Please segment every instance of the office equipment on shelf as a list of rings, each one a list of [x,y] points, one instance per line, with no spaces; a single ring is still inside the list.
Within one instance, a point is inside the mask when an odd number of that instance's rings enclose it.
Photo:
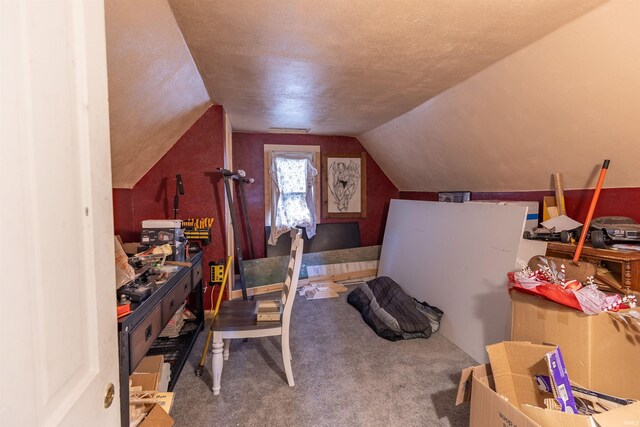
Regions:
[[[124,301],[125,299],[131,302],[136,303],[142,302],[150,296],[152,292],[152,287],[147,285],[142,284],[140,285],[126,285],[118,289],[117,293],[119,300]]]
[[[186,238],[181,224],[181,220],[177,219],[172,220],[168,219],[151,219],[142,221],[142,227],[140,243],[143,247],[159,246],[167,244],[171,246],[172,250],[172,254],[168,256],[168,259],[178,261],[184,261],[186,249]]]
[[[210,217],[203,217],[201,218],[189,218],[182,221],[182,228],[183,228],[185,237],[191,242],[198,241],[203,245],[207,245],[211,243],[211,228],[214,222],[214,218]]]
[[[129,425],[129,376],[145,356],[163,354],[165,362],[170,363],[172,373],[168,388],[171,392],[199,333],[204,328],[204,316],[202,270],[202,251],[191,256],[191,267],[183,266],[177,272],[170,274],[163,284],[150,280],[149,285],[152,289],[150,296],[140,303],[131,303],[131,313],[118,319],[121,419],[122,425]],[[177,338],[157,338],[186,299],[189,309],[195,316],[195,320],[185,322]]]
[[[181,229],[182,225],[182,221],[177,219],[172,220],[168,219],[149,219],[142,221],[141,244],[150,246],[155,245],[170,244],[175,245],[184,235]]]

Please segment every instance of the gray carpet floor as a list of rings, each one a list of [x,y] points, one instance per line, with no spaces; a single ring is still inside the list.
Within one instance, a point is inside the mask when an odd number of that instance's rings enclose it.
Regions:
[[[221,394],[215,397],[212,393],[211,360],[210,351],[202,376],[196,377],[193,371],[199,363],[207,333],[201,334],[176,384],[173,414],[177,426],[462,426],[468,425],[469,404],[454,406],[461,369],[477,364],[474,360],[438,333],[430,338],[391,342],[377,336],[365,323],[358,312],[346,302],[346,294],[341,294],[340,298],[308,301],[298,296],[293,306],[291,340],[295,387],[288,387],[282,365],[279,337],[232,341],[229,360],[225,362],[221,382]]]

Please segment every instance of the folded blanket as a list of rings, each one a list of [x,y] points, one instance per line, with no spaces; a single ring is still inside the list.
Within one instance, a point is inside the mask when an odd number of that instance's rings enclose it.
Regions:
[[[443,312],[425,302],[421,302],[407,295],[398,284],[388,277],[379,277],[361,285],[349,294],[346,301],[360,311],[364,320],[379,336],[392,341],[415,338],[429,338],[433,332],[438,330]]]

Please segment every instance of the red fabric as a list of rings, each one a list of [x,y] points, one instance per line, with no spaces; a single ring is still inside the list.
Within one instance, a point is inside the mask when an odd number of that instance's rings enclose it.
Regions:
[[[565,289],[558,285],[550,283],[542,283],[531,290],[521,286],[519,282],[515,278],[515,274],[511,271],[508,275],[509,282],[512,286],[510,289],[525,293],[532,295],[538,295],[565,306],[581,311],[583,311],[573,291]],[[623,303],[616,308],[609,311],[617,312],[622,309],[628,309],[630,305]]]
[[[515,280],[514,273],[508,273],[509,282],[514,290],[533,295],[539,295],[560,304],[582,311],[582,309],[575,295],[572,291],[565,289],[558,285],[549,283],[542,283],[534,288],[532,289],[525,289]]]

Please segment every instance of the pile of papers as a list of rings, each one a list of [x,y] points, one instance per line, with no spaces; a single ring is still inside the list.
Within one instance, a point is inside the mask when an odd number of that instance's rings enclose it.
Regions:
[[[159,337],[164,338],[175,338],[179,336],[180,332],[184,325],[185,320],[192,320],[195,318],[189,310],[185,308],[185,304],[182,304],[175,313],[169,321],[166,326],[160,334]]]
[[[337,298],[339,292],[346,292],[347,288],[344,286],[331,281],[321,281],[319,282],[310,282],[306,285],[300,286],[298,290],[300,296],[305,296],[307,300],[312,299]]]

